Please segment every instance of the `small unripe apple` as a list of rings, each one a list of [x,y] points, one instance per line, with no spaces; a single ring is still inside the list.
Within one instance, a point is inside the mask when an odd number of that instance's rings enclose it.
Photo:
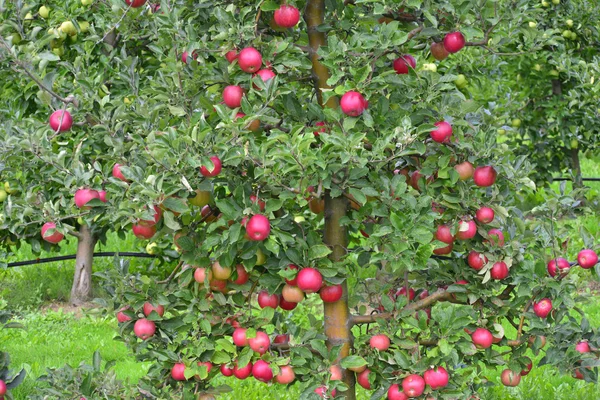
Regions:
[[[195,191],[196,195],[195,197],[188,198],[188,201],[191,205],[199,207],[203,207],[208,204],[209,204],[212,198],[212,193],[209,191],[205,191],[198,189]]]
[[[464,74],[459,74],[454,82],[457,87],[457,88],[462,89],[468,86],[468,82]]]
[[[424,63],[421,68],[424,72],[425,71],[437,72],[437,68],[436,64],[432,63]]]
[[[530,21],[528,24],[530,28],[535,28],[537,27],[537,23],[533,21]]]
[[[64,21],[60,26],[59,30],[60,29],[67,34],[71,36],[75,35],[77,34],[77,30],[74,24],[70,21]]]
[[[150,242],[152,243],[148,243],[145,248],[147,253],[151,255],[154,255],[158,253],[158,244],[155,242]]]
[[[522,122],[520,119],[516,118],[517,119],[513,119],[511,123],[512,127],[517,128],[519,128],[521,126]]]
[[[219,262],[220,261],[215,261],[212,265],[212,273],[215,279],[221,280],[225,280],[229,279],[233,272],[231,267],[225,266],[221,266]]]
[[[48,18],[50,10],[49,8],[45,6],[41,6],[38,11],[39,16],[44,19]]]

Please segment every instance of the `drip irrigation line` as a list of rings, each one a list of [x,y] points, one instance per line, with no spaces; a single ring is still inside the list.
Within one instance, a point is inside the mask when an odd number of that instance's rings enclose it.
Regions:
[[[52,262],[68,260],[72,260],[76,258],[76,255],[68,255],[64,256],[60,256],[45,258],[40,258],[33,260],[23,261],[8,263],[8,268],[29,265]],[[156,256],[145,253],[135,252],[97,252],[93,254],[93,257],[112,257],[117,255],[124,257],[147,258],[155,258]]]
[[[577,180],[573,178],[557,177],[559,178],[551,178],[552,181],[572,181]],[[600,182],[600,178],[581,178],[582,181],[589,181]]]

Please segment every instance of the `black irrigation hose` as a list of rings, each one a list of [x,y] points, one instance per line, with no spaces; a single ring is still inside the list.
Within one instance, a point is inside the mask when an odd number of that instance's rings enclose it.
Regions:
[[[572,181],[576,179],[572,178],[569,178],[560,177],[556,178],[553,178],[550,180],[555,181]],[[600,178],[581,178],[583,182],[584,181],[593,181],[597,182],[600,181]]]
[[[7,268],[29,265],[44,263],[67,260],[72,260],[76,258],[76,255],[67,255],[65,256],[60,256],[47,258],[24,261],[8,263]],[[133,252],[98,252],[93,254],[94,257],[112,257],[116,255],[125,257],[148,258],[155,258],[156,256],[145,253]]]

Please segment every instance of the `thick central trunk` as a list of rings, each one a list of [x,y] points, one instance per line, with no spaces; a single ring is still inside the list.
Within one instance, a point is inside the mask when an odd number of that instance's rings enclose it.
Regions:
[[[92,299],[92,276],[93,254],[97,238],[93,236],[91,229],[86,225],[81,225],[79,230],[74,279],[71,294],[70,302],[74,305],[80,305]]]
[[[351,331],[351,320],[348,305],[348,294],[346,282],[343,285],[343,296],[338,302],[332,303],[324,303],[324,319],[325,333],[328,339],[327,342],[329,349],[334,346],[341,345],[340,358],[348,356],[352,347],[353,337]],[[341,219],[346,216],[347,205],[347,199],[344,197],[332,198],[327,194],[325,200],[325,227],[324,242],[331,248],[332,252],[329,258],[334,262],[338,261],[345,255],[347,247],[347,234],[346,227],[341,225]],[[347,400],[355,400],[355,377],[353,372],[344,369],[343,374],[344,381],[349,388],[344,394]]]

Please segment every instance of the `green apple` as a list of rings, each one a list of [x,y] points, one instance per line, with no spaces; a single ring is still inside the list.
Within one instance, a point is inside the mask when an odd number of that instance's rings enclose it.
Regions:
[[[460,89],[462,89],[468,86],[468,82],[464,74],[459,74],[457,78],[454,82],[456,86]]]
[[[542,66],[540,64],[536,64],[535,63],[534,70],[539,71],[541,71],[542,70]]]
[[[7,37],[8,41],[9,39],[13,45],[18,45],[20,42],[21,44],[22,39],[21,35],[18,33],[16,32],[12,34],[13,35]]]
[[[294,218],[294,220],[296,223],[300,223],[305,221],[305,220],[304,216],[300,215],[296,215]]]
[[[570,39],[572,40],[576,40],[577,39],[577,35],[576,33],[571,31]]]
[[[576,139],[572,139],[570,142],[570,148],[573,149],[577,149],[578,147],[578,140]]]
[[[560,0],[552,0],[552,2],[555,6],[556,5],[560,4]]]
[[[437,72],[437,68],[436,64],[432,63],[426,63],[422,65],[422,70],[425,71]]]
[[[571,31],[569,30],[565,30],[562,32],[562,36],[565,38],[570,38],[571,34]]]
[[[78,36],[76,35],[71,35],[70,37],[69,35],[68,41],[71,43],[75,43],[77,40]]]
[[[83,218],[82,217],[78,217],[77,219],[77,223],[80,225],[85,225],[85,222]]]
[[[1,189],[0,190],[0,203],[5,201],[8,195],[6,191]]]
[[[555,69],[551,71],[550,70],[550,75],[555,76],[559,76],[559,71]]]
[[[521,125],[521,120],[517,118],[515,119],[513,119],[511,123],[512,127],[517,128],[519,128]]]
[[[93,2],[93,0],[81,0],[81,4],[85,6],[91,5]]]
[[[89,22],[85,21],[78,21],[79,28],[81,33],[84,33],[88,31],[90,27],[90,26]]]
[[[62,46],[51,49],[53,50],[52,51],[52,52],[59,57],[63,56],[64,54],[64,47]]]
[[[506,130],[504,129],[498,129],[497,132],[498,135],[504,135],[506,134]]]
[[[550,5],[547,1],[543,0],[541,3],[543,7],[549,7],[549,5]]]
[[[199,207],[203,207],[211,202],[212,196],[211,192],[207,191],[199,190],[199,189],[194,192],[196,192],[196,196],[192,198],[189,198],[188,201],[191,205]],[[127,98],[123,101],[127,100],[129,98]],[[131,103],[131,101],[128,102]]]
[[[48,18],[50,11],[50,9],[49,8],[45,6],[41,6],[38,11],[38,13],[40,16],[40,17],[45,19]]]
[[[260,248],[259,248],[256,253],[257,258],[256,265],[260,265],[258,266],[264,265],[266,261],[266,257]]]
[[[14,193],[14,188],[13,190],[10,186],[10,184],[7,180],[5,183],[4,181],[4,191],[6,191],[6,193],[10,194]]]
[[[152,242],[148,244],[147,244],[145,248],[147,253],[151,255],[154,255],[158,253],[158,245],[156,242]]]
[[[528,24],[530,28],[535,28],[537,27],[537,23],[533,21],[530,21]]]
[[[573,27],[574,23],[575,22],[571,19],[569,19],[566,21],[566,25],[570,28]]]
[[[77,34],[77,30],[74,24],[70,21],[64,21],[61,25],[59,29],[66,33],[67,34],[72,36]]]
[[[32,12],[28,12],[25,16],[24,19],[25,21],[29,21],[34,19],[32,14],[30,13]]]

